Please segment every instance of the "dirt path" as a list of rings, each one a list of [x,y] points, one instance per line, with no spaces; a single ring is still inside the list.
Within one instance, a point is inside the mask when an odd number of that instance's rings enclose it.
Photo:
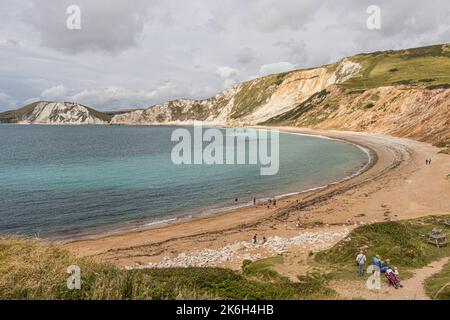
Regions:
[[[431,298],[426,295],[424,285],[424,280],[441,271],[444,265],[449,261],[450,257],[447,257],[434,262],[420,269],[415,270],[412,277],[402,282],[403,288],[398,289],[388,286],[383,275],[382,278],[382,288],[377,291],[372,291],[367,289],[364,281],[350,281],[346,280],[334,281],[330,284],[339,294],[343,299],[357,299],[380,300],[428,300]]]

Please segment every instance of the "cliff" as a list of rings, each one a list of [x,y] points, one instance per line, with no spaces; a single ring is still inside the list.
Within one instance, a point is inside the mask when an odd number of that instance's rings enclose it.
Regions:
[[[417,139],[434,143],[450,140],[450,44],[444,44],[410,49],[359,54],[326,66],[271,75],[238,84],[221,92],[215,96],[204,100],[179,99],[137,110],[116,114],[99,112],[87,107],[75,103],[39,102],[17,110],[0,113],[0,122],[52,124],[104,124],[133,125],[172,124],[190,124],[194,121],[202,121],[209,124],[238,126],[262,124],[267,125],[285,125],[327,129],[333,129],[378,132]]]

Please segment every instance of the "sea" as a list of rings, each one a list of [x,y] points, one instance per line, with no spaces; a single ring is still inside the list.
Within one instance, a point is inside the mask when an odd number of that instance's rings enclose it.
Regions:
[[[89,238],[121,232],[151,228],[196,217],[216,214],[253,204],[254,198],[259,203],[275,198],[323,187],[349,178],[359,173],[368,165],[370,158],[368,151],[359,146],[343,141],[321,137],[283,133],[279,133],[279,169],[276,175],[261,175],[261,164],[175,164],[172,158],[172,152],[177,142],[170,140],[174,130],[182,128],[195,135],[192,127],[166,126],[111,126],[17,125],[0,125],[0,235],[23,235],[64,241],[74,239]],[[219,128],[225,137],[226,129]],[[193,152],[198,145],[192,144]]]

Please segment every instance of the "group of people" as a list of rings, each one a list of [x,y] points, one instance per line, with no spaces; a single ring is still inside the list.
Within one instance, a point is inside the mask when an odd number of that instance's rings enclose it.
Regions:
[[[431,157],[430,159],[426,159],[426,165],[431,165],[431,160],[432,162]]]
[[[254,234],[253,238],[252,236],[252,244],[255,245],[257,244],[257,234]],[[266,237],[264,235],[261,242],[261,244],[265,244],[267,241]]]
[[[269,209],[271,204],[272,205],[275,207],[276,207],[276,203],[277,203],[276,199],[270,199],[267,201],[267,205]],[[255,197],[253,197],[252,202],[253,200],[253,205],[256,205],[257,203],[257,198]],[[238,204],[239,200],[240,199],[236,197],[234,200],[235,204]]]
[[[389,284],[393,286],[396,289],[403,287],[401,286],[399,278],[399,272],[397,267],[391,267],[389,258],[383,261],[379,255],[376,255],[372,260],[372,265],[378,267],[379,271],[385,275]],[[357,256],[356,259],[357,268],[357,272],[358,276],[363,277],[365,270],[365,266],[367,259],[362,249]]]

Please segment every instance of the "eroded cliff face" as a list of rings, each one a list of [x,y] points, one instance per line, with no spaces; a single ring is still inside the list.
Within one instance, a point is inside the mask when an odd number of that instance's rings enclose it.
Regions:
[[[324,129],[350,130],[354,131],[375,132],[404,137],[434,143],[450,140],[450,89],[440,88],[430,89],[407,86],[390,86],[375,88],[367,90],[352,90],[333,85],[300,104],[290,111],[266,121],[266,125],[284,125]]]
[[[150,107],[144,110],[138,110],[123,114],[114,116],[111,124],[188,124],[196,120],[214,124],[240,125],[257,124],[288,111],[314,94],[335,83],[341,83],[359,72],[361,65],[345,59],[336,64],[307,70],[302,70],[268,76],[245,82],[230,88],[209,99],[203,100],[195,100],[181,99]]]
[[[108,122],[97,117],[93,113],[93,112],[86,107],[75,103],[63,102],[39,102],[28,112],[23,114],[17,123],[22,124],[79,124],[107,124]]]
[[[195,121],[201,121],[207,124],[239,126],[262,124],[267,125],[293,126],[326,129],[378,132],[435,143],[450,141],[450,44],[444,44],[403,50],[368,53],[356,55],[326,66],[271,75],[238,84],[208,99],[201,100],[183,99],[171,101],[144,109],[117,114],[99,112],[75,103],[43,102],[31,104],[20,109],[0,113],[0,122],[7,123],[80,124],[154,125],[159,124],[191,124]]]

